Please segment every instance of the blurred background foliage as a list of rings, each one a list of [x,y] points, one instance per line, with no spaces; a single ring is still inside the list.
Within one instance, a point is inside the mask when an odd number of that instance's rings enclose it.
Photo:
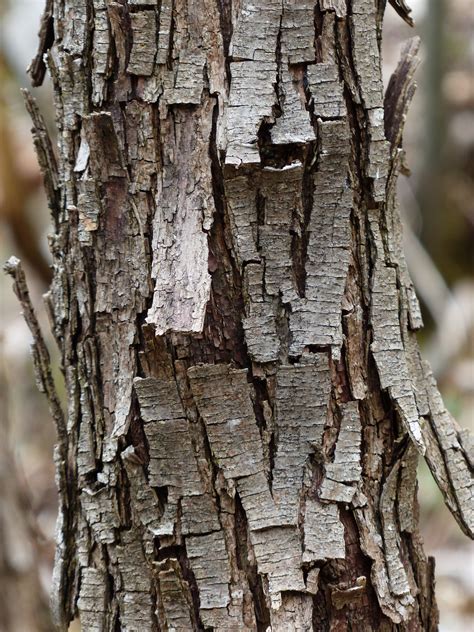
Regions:
[[[404,141],[411,178],[400,177],[399,198],[404,219],[407,260],[421,301],[426,326],[420,336],[425,356],[432,364],[448,407],[462,426],[474,428],[474,287],[473,264],[474,206],[474,11],[472,0],[410,0],[416,25],[412,30],[387,5],[383,50],[385,83],[396,66],[402,42],[417,33],[422,37],[422,63],[417,73],[419,87],[408,116]],[[51,629],[47,608],[53,556],[56,495],[52,457],[54,432],[45,401],[36,389],[29,351],[30,338],[7,279],[0,274],[0,586],[0,632],[43,632]],[[5,261],[12,253],[23,260],[38,315],[49,344],[59,383],[58,354],[52,339],[41,299],[50,277],[47,237],[50,228],[49,215],[20,89],[29,85],[25,70],[36,50],[39,19],[45,0],[0,0],[0,260]],[[436,570],[442,632],[457,632],[472,628],[474,608],[474,551],[471,543],[461,534],[446,508],[426,467],[420,463],[420,496],[422,530],[427,552],[437,558]],[[54,138],[55,130],[51,85],[47,82],[34,92]]]

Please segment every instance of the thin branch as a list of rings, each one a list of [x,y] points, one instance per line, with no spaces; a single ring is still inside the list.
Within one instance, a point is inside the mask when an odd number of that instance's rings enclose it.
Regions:
[[[36,380],[39,390],[45,394],[48,400],[51,413],[56,426],[58,445],[61,456],[65,455],[67,434],[65,419],[55,387],[51,371],[49,352],[43,337],[31,300],[24,273],[19,259],[12,256],[4,265],[5,272],[13,278],[13,289],[22,307],[25,321],[33,337],[32,352],[36,376]]]

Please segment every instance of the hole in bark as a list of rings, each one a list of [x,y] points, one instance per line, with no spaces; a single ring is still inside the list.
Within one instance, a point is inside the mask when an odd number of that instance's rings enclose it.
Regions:
[[[131,413],[132,417],[127,436],[127,444],[134,446],[136,458],[139,459],[146,469],[148,468],[149,460],[149,446],[140,416],[140,412],[138,403],[135,392],[132,392],[132,396]]]
[[[269,484],[270,492],[273,493],[273,473],[275,465],[275,458],[277,450],[277,440],[276,433],[272,432],[270,437],[268,449],[269,467]]]
[[[260,432],[267,427],[263,409],[263,401],[269,401],[269,398],[266,380],[249,374],[249,383],[253,384],[256,397],[253,402],[256,421],[259,428]]]
[[[132,13],[140,13],[141,11],[148,10],[154,10],[156,9],[156,5],[150,2],[149,3],[145,2],[144,2],[137,5],[128,5],[129,7],[129,12]]]
[[[257,191],[256,200],[257,225],[262,226],[265,224],[265,198],[260,191]]]
[[[280,145],[271,144],[270,133],[270,129],[273,124],[263,123],[259,132],[259,142],[258,140],[261,162],[263,167],[271,167],[275,169],[281,169],[298,161],[302,163],[304,162],[307,145],[302,143],[291,143]]]
[[[242,324],[243,307],[241,274],[231,253],[226,239],[227,211],[225,203],[224,176],[217,148],[217,124],[219,113],[219,106],[216,100],[214,108],[211,134],[209,146],[209,156],[211,161],[212,183],[212,190],[215,209],[212,227],[208,233],[209,267],[212,273],[211,286],[211,297],[207,304],[204,328],[204,341],[195,336],[190,339],[197,342],[190,351],[195,362],[228,362],[232,360],[241,366],[249,366],[250,362],[247,355]]]
[[[315,42],[316,62],[323,62],[322,45],[321,38],[322,36],[324,15],[320,8],[319,3],[315,3],[314,16],[315,38]]]
[[[317,593],[313,599],[313,615],[312,620],[313,626],[313,630],[318,630],[318,632],[330,632],[330,620],[328,614],[331,608],[328,604],[325,591],[321,585]]]
[[[120,632],[122,631],[122,627],[120,619],[120,615],[117,609],[117,612],[113,628],[114,632]]]
[[[220,16],[220,26],[222,34],[224,50],[224,53],[226,57],[228,56],[229,46],[231,39],[233,30],[232,17],[232,0],[219,0],[218,5],[219,12]]]
[[[164,487],[151,487],[151,488],[155,493],[159,501],[163,507],[167,505],[168,499],[168,489],[165,485]]]
[[[180,564],[181,570],[183,577],[188,583],[191,595],[193,606],[192,616],[193,615],[195,629],[200,631],[206,629],[203,624],[200,618],[200,607],[199,592],[196,580],[188,559],[185,547],[177,547],[179,550],[178,560]]]
[[[331,349],[330,345],[308,345],[305,349],[307,352],[315,354],[326,353],[330,356],[331,350]]]
[[[156,559],[159,561],[164,561],[170,558],[179,559],[180,555],[183,555],[184,547],[175,545],[160,548],[158,540],[158,549],[156,553]]]

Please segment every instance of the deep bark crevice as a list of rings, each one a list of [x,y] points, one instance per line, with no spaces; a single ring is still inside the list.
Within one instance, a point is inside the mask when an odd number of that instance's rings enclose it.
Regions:
[[[258,573],[255,561],[252,564],[251,559],[255,560],[254,554],[250,552],[251,542],[250,544],[248,525],[245,512],[238,494],[235,495],[235,524],[237,555],[237,561],[240,569],[245,573],[254,602],[255,615],[257,626],[257,632],[266,632],[271,622],[270,615],[264,590],[262,576]]]

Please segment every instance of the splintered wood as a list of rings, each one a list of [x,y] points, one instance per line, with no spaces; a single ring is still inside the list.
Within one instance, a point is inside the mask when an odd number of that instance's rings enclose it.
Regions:
[[[26,99],[54,222],[51,240],[55,277],[46,299],[65,374],[68,401],[65,421],[53,385],[48,357],[17,260],[7,264],[34,338],[33,353],[40,387],[47,393],[58,429],[57,469],[61,497],[53,598],[58,629],[65,631],[78,614],[83,631],[266,631],[436,629],[437,613],[432,594],[432,573],[421,548],[417,525],[416,472],[418,453],[424,454],[452,512],[467,534],[473,531],[472,445],[444,408],[430,372],[420,358],[414,331],[421,327],[421,314],[403,256],[401,226],[395,193],[402,157],[403,124],[413,92],[418,41],[407,44],[384,99],[379,50],[384,3],[371,0],[220,0],[64,0],[46,4],[39,51],[30,69],[35,85],[41,82],[46,61],[54,86],[58,126],[58,155],[31,96]],[[400,1],[396,5],[407,20],[409,9]]]

